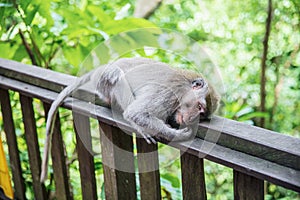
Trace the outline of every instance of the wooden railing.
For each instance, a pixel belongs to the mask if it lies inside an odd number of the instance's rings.
[[[183,199],[206,199],[203,159],[207,159],[233,169],[234,199],[264,199],[264,181],[268,181],[300,193],[300,139],[219,117],[215,117],[209,122],[200,122],[197,137],[190,141],[176,143],[167,141],[160,141],[181,150],[182,191]],[[41,162],[40,149],[38,142],[36,124],[32,102],[33,98],[39,99],[43,102],[46,113],[59,92],[67,85],[71,84],[76,78],[72,76],[8,60],[0,59],[0,92],[1,108],[8,149],[16,199],[25,199],[25,188],[13,118],[11,105],[8,90],[19,92],[25,132],[25,137],[28,148],[29,160],[33,183],[33,187],[35,199],[47,199],[45,187],[39,180]],[[123,133],[134,131],[127,123],[113,119],[110,109],[88,103],[90,98],[94,99],[96,95],[87,88],[83,88],[73,95],[81,100],[74,101],[66,100],[61,107],[73,110],[73,119],[82,122],[75,128],[76,136],[84,134],[87,140],[91,141],[89,121],[90,117],[97,119],[102,130],[100,134],[102,153],[102,162],[110,165],[104,165],[105,199],[137,199],[133,143],[133,137],[129,134]],[[140,193],[141,199],[161,199],[161,194],[158,154],[156,144],[149,145],[142,138],[136,138]],[[70,189],[62,138],[61,134],[59,117],[57,117],[51,151],[55,184],[55,191],[57,199],[73,199]],[[80,172],[82,193],[83,199],[97,199],[97,188],[95,178],[94,159],[81,140],[77,136],[77,149]],[[129,171],[118,170],[125,163]],[[148,156],[143,156],[145,152],[155,152]],[[157,169],[152,171],[145,172],[147,169]],[[120,148],[127,151],[119,151]]]

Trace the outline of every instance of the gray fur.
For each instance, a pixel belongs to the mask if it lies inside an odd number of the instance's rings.
[[[47,135],[46,140],[42,168],[41,181],[45,180],[47,172],[49,146],[56,113],[63,100],[68,96],[76,89],[89,81],[96,86],[99,97],[111,105],[112,110],[117,110],[122,114],[123,118],[131,124],[133,128],[145,138],[148,143],[155,143],[154,136],[158,136],[169,141],[171,140],[175,141],[188,139],[192,136],[193,132],[189,126],[196,123],[200,116],[199,103],[210,113],[205,113],[207,116],[216,110],[219,99],[217,95],[209,93],[215,93],[211,86],[205,83],[204,87],[197,90],[192,90],[191,84],[193,80],[203,78],[201,74],[196,73],[173,68],[164,63],[144,58],[123,58],[95,70],[78,79],[75,83],[65,88],[58,96],[51,106],[48,116],[46,131]],[[179,129],[173,128],[165,122],[173,115],[179,119],[183,119],[185,128]]]

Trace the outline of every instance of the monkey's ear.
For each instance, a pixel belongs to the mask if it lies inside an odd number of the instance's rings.
[[[215,88],[210,87],[210,93],[206,96],[207,110],[207,118],[211,118],[210,117],[213,113],[217,111],[219,106],[221,97],[220,96],[214,89]]]

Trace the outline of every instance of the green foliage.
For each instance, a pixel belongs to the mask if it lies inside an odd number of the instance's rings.
[[[7,17],[2,20],[0,30],[2,34],[0,46],[4,50],[0,52],[0,57],[35,64],[44,67],[71,73],[75,74],[79,65],[90,52],[95,47],[104,40],[115,34],[131,29],[150,27],[155,27],[152,23],[144,19],[122,18],[115,20],[113,16],[106,13],[96,1],[90,2],[79,2],[68,3],[65,1],[51,1],[44,2],[36,0],[37,1],[22,1],[19,3],[3,3],[0,8],[3,14]]]
[[[205,175],[207,194],[207,198],[210,199],[218,199],[227,200],[233,199],[233,186],[232,182],[233,176],[232,170],[218,164],[207,161],[205,161]]]
[[[255,124],[257,119],[264,116],[267,120],[266,127],[276,131],[289,134],[300,137],[299,126],[300,122],[299,113],[299,83],[300,59],[299,47],[300,43],[299,2],[290,0],[278,1],[273,1],[274,12],[273,17],[267,64],[267,113],[259,113],[260,96],[259,92],[260,88],[260,71],[262,48],[263,48],[262,41],[264,36],[267,5],[267,1],[253,1],[225,2],[220,0],[212,1],[188,1],[177,1],[164,1],[162,6],[154,14],[150,20],[162,27],[171,27],[184,32],[200,43],[210,48],[210,56],[219,64],[226,89],[223,99],[225,105],[222,110],[223,116]],[[239,111],[235,108],[246,108],[250,112],[241,119],[233,113]]]

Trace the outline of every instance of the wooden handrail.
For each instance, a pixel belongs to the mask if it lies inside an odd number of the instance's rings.
[[[258,188],[252,188],[253,192],[262,190],[261,180],[266,180],[293,190],[300,192],[300,139],[253,126],[219,117],[213,117],[211,121],[207,121],[199,123],[197,136],[191,141],[180,142],[176,143],[168,141],[159,141],[179,149],[187,156],[182,157],[182,162],[187,163],[196,163],[200,170],[202,164],[198,160],[204,158],[224,165],[234,169],[235,181],[235,196],[239,196],[246,190],[252,191],[248,187],[244,188],[236,182],[241,181],[250,180],[255,183]],[[49,105],[56,97],[58,92],[66,86],[74,82],[76,77],[8,60],[0,59],[0,88],[5,91],[8,90],[14,90],[27,97],[39,99]],[[127,132],[135,131],[126,122],[119,119],[114,119],[112,114],[109,108],[98,100],[96,101],[97,105],[89,103],[90,101],[94,102],[96,97],[94,88],[89,85],[80,88],[73,96],[65,100],[62,106],[71,110],[81,116],[91,117],[97,119],[103,127],[108,126],[105,130],[110,130],[110,126],[121,129]],[[183,182],[186,183],[186,177],[190,176],[186,165],[183,164],[182,170],[186,170],[183,174]],[[157,182],[157,172],[150,175],[152,181]],[[189,198],[188,191],[185,191],[185,198]],[[140,145],[144,148],[150,148],[146,145]],[[124,175],[126,178],[131,177],[131,175]],[[3,103],[1,96],[1,108]],[[130,138],[124,140],[128,142]],[[110,177],[107,173],[105,176]],[[201,196],[205,199],[205,195]],[[157,188],[152,191],[157,191]]]

